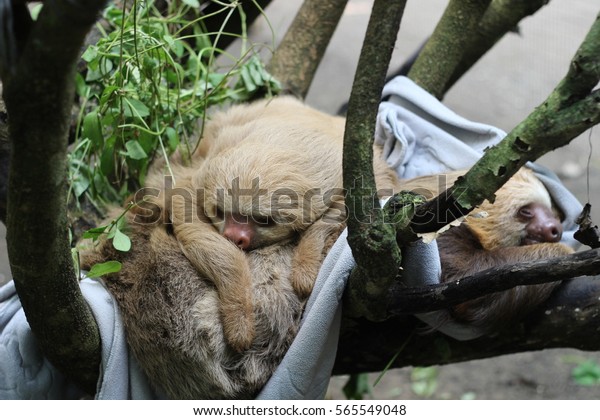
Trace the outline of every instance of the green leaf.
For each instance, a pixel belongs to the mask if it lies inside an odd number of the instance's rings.
[[[262,67],[259,62],[255,59],[250,62],[248,66],[250,75],[252,78],[255,85],[263,85],[264,81]]]
[[[342,390],[347,399],[358,400],[363,400],[366,395],[370,395],[372,393],[372,389],[369,383],[368,376],[365,372],[360,374],[351,374],[347,382],[344,386]]]
[[[101,173],[107,177],[111,176],[115,170],[115,157],[114,152],[116,140],[116,137],[113,135],[105,139],[105,144],[103,150],[101,151],[100,164],[100,169]]]
[[[90,62],[94,60],[98,57],[98,50],[96,46],[94,45],[90,45],[82,55],[82,59],[89,63]]]
[[[155,150],[158,139],[156,134],[145,131],[141,131],[137,139],[144,152],[147,154],[152,151]]]
[[[132,159],[137,160],[146,159],[148,156],[141,145],[137,140],[130,140],[124,145],[127,151],[126,155]]]
[[[149,108],[142,102],[134,98],[124,98],[125,104],[124,115],[128,117],[137,117],[142,118],[148,116],[150,112]]]
[[[107,274],[119,272],[122,268],[122,264],[117,261],[107,261],[107,262],[95,264],[91,268],[87,274],[87,276],[91,278],[96,277],[100,277]]]
[[[91,61],[86,76],[86,81],[98,81],[107,75],[113,70],[114,66],[113,62],[109,59],[105,57],[100,57],[96,65],[91,65],[97,61],[93,60]]]
[[[183,3],[193,8],[199,8],[200,6],[200,4],[198,0],[182,0]]]
[[[131,241],[129,237],[121,231],[117,229],[116,228],[113,240],[113,244],[114,248],[120,251],[125,252],[129,251],[131,248]]]
[[[73,192],[75,193],[76,197],[80,197],[89,187],[90,186],[90,182],[87,178],[79,176],[78,178],[73,181],[72,186],[73,184]]]
[[[37,21],[39,15],[43,7],[43,4],[37,4],[30,8],[30,12],[32,20]]]
[[[171,151],[175,151],[177,148],[180,142],[178,135],[176,131],[173,127],[167,127],[165,131],[168,141],[168,149]]]
[[[245,87],[248,92],[252,92],[256,90],[258,88],[257,87],[254,83],[253,79],[247,66],[245,66],[241,68],[240,74]]]
[[[88,230],[83,233],[83,238],[88,239],[97,239],[104,233],[107,228],[107,226],[102,226],[94,228]]]
[[[432,397],[437,388],[437,381],[438,371],[436,367],[426,367],[424,368],[414,367],[411,373],[411,387],[413,392],[420,397]]]
[[[83,122],[83,132],[85,136],[91,140],[94,147],[98,149],[103,148],[103,140],[102,131],[98,115],[98,112],[95,110],[85,115]]]
[[[88,97],[90,89],[83,77],[80,73],[76,73],[75,77],[76,79],[76,91],[78,96],[83,97],[83,98]]]
[[[118,86],[110,85],[105,87],[101,95],[99,105],[102,107],[113,97],[113,93],[118,90]]]
[[[163,38],[168,45],[170,49],[174,52],[177,57],[181,57],[183,55],[184,51],[184,47],[181,41],[175,40],[171,35],[167,34],[166,33],[163,37]]]
[[[600,366],[595,361],[591,360],[587,360],[584,362],[579,364],[572,370],[572,374],[573,378],[578,385],[585,386],[589,386],[600,385]]]

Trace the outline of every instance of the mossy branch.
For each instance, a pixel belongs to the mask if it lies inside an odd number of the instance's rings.
[[[450,79],[445,86],[446,93],[454,84],[464,74],[507,33],[517,28],[520,21],[524,18],[533,14],[550,1],[548,0],[493,0],[480,21],[474,34],[465,46],[464,52],[462,58],[455,69]]]
[[[3,93],[10,120],[9,134],[11,146],[7,219],[7,240],[9,257],[15,284],[29,323],[46,357],[65,374],[75,380],[87,391],[94,393],[99,370],[100,356],[100,337],[94,318],[81,293],[71,257],[66,208],[67,198],[66,161],[68,128],[74,93],[75,67],[86,34],[105,4],[105,0],[89,0],[81,1],[57,0],[45,3],[36,23],[29,20],[23,26],[22,17],[15,14],[3,18],[13,20],[15,32],[10,34],[16,54],[2,64]]]
[[[348,208],[348,240],[358,266],[350,277],[346,295],[347,303],[345,307],[347,316],[363,316],[373,319],[380,318],[385,315],[385,295],[394,279],[400,263],[400,251],[395,240],[395,230],[392,224],[386,222],[375,193],[376,189],[373,171],[373,156],[372,145],[379,102],[387,70],[396,39],[404,9],[405,1],[396,1],[375,0],[372,10],[359,60],[350,98],[344,137],[343,179],[345,188],[348,193],[346,200]]]
[[[304,98],[308,91],[314,76],[337,25],[342,15],[348,0],[305,0],[280,44],[275,51],[267,69],[283,84],[284,89],[299,97]]]
[[[461,61],[465,50],[465,46],[469,45],[481,19],[488,7],[491,0],[450,0],[448,5],[442,17],[438,23],[431,37],[426,44],[408,73],[408,77],[440,100],[446,91],[446,87],[454,72]]]

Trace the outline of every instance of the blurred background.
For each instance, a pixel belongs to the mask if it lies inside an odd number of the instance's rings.
[[[447,93],[444,104],[467,119],[494,125],[508,132],[542,102],[566,73],[571,59],[600,10],[600,0],[553,0],[535,15],[522,21],[518,33],[508,34]],[[600,353],[587,353],[569,349],[559,349],[501,357],[428,369],[403,368],[388,372],[370,394],[372,398],[399,398],[556,399],[587,399],[600,397],[600,386],[584,386],[577,383],[572,375],[589,367],[591,376],[600,361]],[[350,0],[343,17],[318,71],[307,98],[308,103],[326,112],[335,113],[348,98],[373,0]],[[597,224],[600,217],[600,198],[597,193],[600,186],[600,127],[580,136],[569,145],[543,157],[540,162],[553,169],[582,203],[591,202],[593,217]],[[415,51],[432,32],[446,5],[447,0],[408,0],[390,69],[394,71]],[[302,0],[274,0],[266,10],[266,18],[260,18],[250,29],[251,41],[265,45],[261,52],[268,61],[269,52],[282,36],[301,4]],[[0,285],[11,278],[6,251],[4,226],[0,224]],[[329,394],[330,398],[343,398],[342,388],[347,378],[337,377],[332,380]],[[373,383],[377,375],[369,375],[369,384]]]

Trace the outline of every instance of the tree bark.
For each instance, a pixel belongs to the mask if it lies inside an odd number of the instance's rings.
[[[430,38],[419,55],[408,74],[409,78],[439,99],[443,98],[448,83],[463,57],[465,49],[469,44],[491,0],[450,0],[448,6]]]
[[[268,66],[268,70],[283,84],[285,90],[301,98],[305,98],[314,76],[337,25],[342,15],[348,0],[305,0],[280,44],[277,48]]]
[[[42,350],[49,360],[65,374],[78,382],[87,391],[94,393],[99,370],[100,356],[100,339],[96,323],[81,293],[71,257],[66,208],[67,193],[66,166],[67,137],[74,94],[74,72],[84,38],[104,4],[105,0],[90,0],[78,2],[56,0],[52,2],[46,2],[38,19],[27,33],[14,34],[17,56],[2,66],[2,76],[6,106],[11,117],[10,126],[11,154],[9,180],[7,221],[7,240],[9,257],[16,287],[28,320]]]
[[[349,102],[344,138],[343,157],[343,184],[347,192],[346,203],[348,214],[348,241],[352,249],[357,266],[350,278],[346,292],[346,307],[351,316],[365,316],[371,319],[384,317],[386,305],[382,303],[400,265],[400,250],[395,240],[394,227],[384,220],[384,215],[377,198],[375,181],[373,173],[373,151],[372,146],[375,130],[376,117],[386,74],[404,10],[405,0],[386,1],[382,0],[375,0],[372,10],[360,56]]]
[[[349,374],[382,371],[395,356],[391,367],[439,365],[549,348],[567,347],[590,351],[600,351],[600,343],[597,332],[600,328],[600,278],[585,277],[566,281],[543,306],[533,311],[527,318],[492,336],[485,336],[471,341],[457,341],[441,333],[428,331],[428,327],[410,315],[395,316],[383,322],[370,322],[364,319],[351,319],[345,318],[339,342],[337,357],[333,374]]]

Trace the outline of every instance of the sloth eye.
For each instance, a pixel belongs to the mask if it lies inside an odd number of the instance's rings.
[[[534,215],[529,206],[523,206],[525,207],[521,207],[518,212],[518,216],[525,219],[530,219],[534,217]]]
[[[217,219],[221,221],[224,220],[224,211],[218,207],[216,207],[215,210],[215,219]]]
[[[274,226],[276,223],[274,219],[272,218],[273,217],[260,215],[256,216],[253,215],[253,220],[254,220],[256,224],[263,226],[268,227]]]

